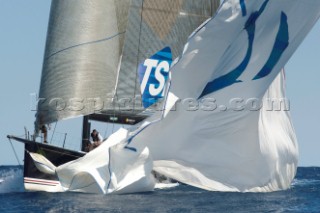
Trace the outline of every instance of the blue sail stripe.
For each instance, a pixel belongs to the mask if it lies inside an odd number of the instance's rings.
[[[246,69],[249,63],[252,54],[255,35],[256,23],[257,20],[261,15],[265,9],[267,4],[270,0],[266,0],[263,4],[259,10],[259,11],[252,13],[245,24],[245,28],[243,28],[247,31],[248,37],[248,43],[249,41],[247,52],[245,57],[238,67],[226,74],[208,83],[199,98],[199,99],[207,95],[224,88],[232,85],[236,83],[241,82],[238,79],[243,73]]]
[[[281,21],[280,26],[273,49],[267,62],[263,68],[261,70],[253,79],[253,80],[257,80],[265,77],[269,75],[272,71],[274,67],[278,62],[289,44],[289,32],[286,14],[282,12],[281,17]]]
[[[246,7],[245,0],[240,0],[240,4],[242,12],[242,15],[245,16],[247,15],[247,11]]]
[[[124,148],[131,151],[136,152],[137,152],[137,149],[132,147],[126,146]]]
[[[171,56],[172,58],[171,54],[172,56],[171,52],[161,52],[157,53],[158,58],[159,57],[163,57],[164,59],[171,60]]]

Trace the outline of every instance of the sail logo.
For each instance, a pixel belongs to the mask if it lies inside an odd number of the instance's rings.
[[[258,11],[252,12],[252,14],[248,15],[245,2],[244,0],[240,0],[240,4],[242,12],[243,17],[247,17],[247,21],[245,22],[244,31],[247,35],[248,39],[248,45],[247,52],[244,58],[240,64],[236,68],[225,74],[219,77],[208,83],[199,98],[202,98],[207,95],[230,86],[236,83],[241,83],[240,77],[247,69],[251,61],[252,56],[254,49],[254,44],[256,37],[257,22],[265,10],[270,0],[265,0]],[[277,35],[276,35],[272,50],[265,64],[252,80],[255,81],[267,77],[271,73],[278,62],[289,45],[289,28],[286,14],[283,11],[280,15],[280,23]]]
[[[139,75],[139,79],[141,87],[142,101],[144,107],[146,108],[156,103],[164,97],[166,84],[169,78],[169,73],[172,62],[172,53],[170,48],[166,47],[139,65],[139,69],[138,71]]]

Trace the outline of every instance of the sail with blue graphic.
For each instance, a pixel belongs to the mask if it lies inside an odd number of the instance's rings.
[[[170,67],[172,63],[172,53],[170,47],[166,47],[149,58],[139,65],[139,69],[138,71],[141,88],[142,102],[144,107],[147,108],[152,105],[164,98],[166,85],[168,81],[169,77]]]
[[[152,156],[155,171],[183,183],[208,190],[216,191],[267,192],[288,189],[295,175],[298,162],[298,145],[290,114],[285,108],[278,108],[286,98],[285,94],[283,68],[320,16],[320,1],[316,0],[305,1],[293,0],[272,1],[268,0],[225,0],[222,4],[215,17],[210,20],[190,38],[180,59],[171,69],[171,85],[166,106],[167,113],[163,120],[152,125],[142,131],[131,141],[130,145],[138,150],[148,147]]]
[[[263,13],[268,4],[269,0],[266,0],[262,5],[259,10],[252,13],[248,18],[245,24],[244,28],[247,34],[248,38],[248,46],[246,55],[244,59],[235,69],[224,75],[208,83],[205,88],[200,97],[201,98],[211,93],[224,88],[232,85],[235,83],[242,83],[238,79],[243,73],[247,68],[251,58],[253,50],[253,45],[255,40],[256,26],[256,22],[258,22],[260,17]],[[281,19],[279,28],[272,51],[268,60],[264,66],[261,70],[256,76],[253,80],[257,80],[261,78],[265,77],[270,74],[273,68],[276,64],[289,44],[289,36],[287,18],[286,14],[283,11],[281,14]],[[245,2],[241,1],[242,14],[245,16],[246,10]]]

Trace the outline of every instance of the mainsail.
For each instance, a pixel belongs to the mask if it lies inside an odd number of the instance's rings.
[[[81,0],[53,0],[52,4],[42,74],[36,125],[46,124],[65,119],[101,112],[106,113],[110,111],[115,114],[121,113],[124,98],[131,100],[140,95],[137,71],[140,62],[167,46],[171,47],[175,57],[179,56],[188,37],[202,22],[211,17],[218,5],[218,0],[166,0],[162,1],[150,0],[97,0],[93,1]],[[124,107],[134,114],[141,112],[141,102],[137,104],[137,113],[132,101]]]
[[[119,63],[122,52],[128,17],[128,13],[130,0],[97,0],[93,1],[81,0],[53,0],[52,2],[43,67],[39,96],[40,100],[38,105],[37,124],[46,124],[65,119],[88,114],[101,110],[103,103],[109,104],[113,96]]]

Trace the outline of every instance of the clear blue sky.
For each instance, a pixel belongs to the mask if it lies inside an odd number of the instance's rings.
[[[51,0],[30,0],[26,1],[16,0],[0,0],[0,68],[1,72],[0,85],[0,96],[1,100],[0,111],[0,140],[1,144],[0,153],[0,165],[15,165],[17,163],[12,150],[6,138],[6,134],[24,135],[24,126],[33,131],[34,112],[30,109],[31,102],[30,93],[38,93],[41,71],[50,6]],[[320,166],[320,141],[318,135],[320,128],[320,112],[317,107],[320,107],[320,85],[319,81],[320,77],[319,55],[320,51],[320,25],[319,21],[315,27],[301,46],[286,66],[287,76],[287,94],[291,102],[291,112],[299,142],[300,152],[300,166]],[[68,138],[80,139],[81,131],[81,119],[76,119],[72,121],[65,122],[57,127],[57,132],[68,132],[69,128],[75,135],[69,135]],[[23,159],[23,146],[14,142],[14,144],[21,162]]]

